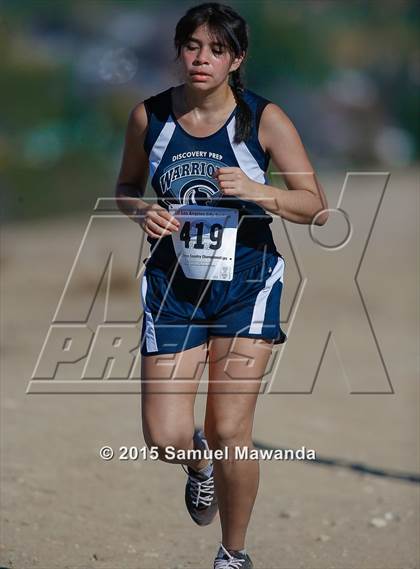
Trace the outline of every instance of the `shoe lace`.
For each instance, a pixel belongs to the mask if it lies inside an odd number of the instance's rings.
[[[188,474],[191,491],[191,498],[193,502],[196,507],[202,505],[207,507],[211,505],[214,495],[214,478],[215,477],[211,476],[204,480],[199,480],[191,474],[186,470]],[[184,466],[182,465],[184,469],[185,470]]]
[[[223,550],[225,555],[228,556],[228,559],[222,558],[215,558],[214,569],[241,569],[241,568],[245,562],[245,559],[236,558],[232,556],[226,548],[221,543],[221,547]]]

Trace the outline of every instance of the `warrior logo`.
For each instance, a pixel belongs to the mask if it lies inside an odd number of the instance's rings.
[[[179,200],[183,205],[209,205],[221,197],[221,193],[218,187],[214,184],[207,180],[192,180],[187,183],[180,189]]]
[[[182,205],[210,205],[222,197],[222,193],[213,177],[216,168],[225,166],[225,164],[219,161],[208,161],[204,159],[200,161],[182,161],[164,171],[159,177],[160,186],[161,202],[168,204],[174,201]]]

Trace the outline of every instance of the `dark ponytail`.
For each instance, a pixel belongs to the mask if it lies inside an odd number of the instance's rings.
[[[228,48],[233,57],[240,57],[248,50],[248,31],[246,21],[230,7],[214,2],[197,5],[190,9],[186,13],[179,21],[176,27],[174,42],[177,53],[177,59],[180,55],[182,46],[186,44],[196,28],[204,24],[208,26],[210,32],[217,40]],[[237,103],[236,126],[234,141],[239,143],[248,139],[251,133],[252,125],[252,112],[243,97],[244,87],[241,76],[241,66],[235,71],[230,73],[230,84]]]
[[[237,143],[248,139],[251,132],[252,114],[250,108],[243,98],[244,87],[242,81],[240,67],[237,70],[231,73],[231,84],[238,107],[236,127],[234,141]]]

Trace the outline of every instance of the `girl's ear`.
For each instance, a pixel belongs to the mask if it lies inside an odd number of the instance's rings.
[[[232,60],[231,65],[229,71],[230,72],[236,71],[240,66],[242,63],[244,59],[246,54],[245,55],[245,51],[241,56],[237,57],[236,57]]]

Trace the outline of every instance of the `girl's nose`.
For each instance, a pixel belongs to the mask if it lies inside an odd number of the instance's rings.
[[[202,48],[197,52],[195,61],[201,64],[208,61],[208,53],[205,48]]]

